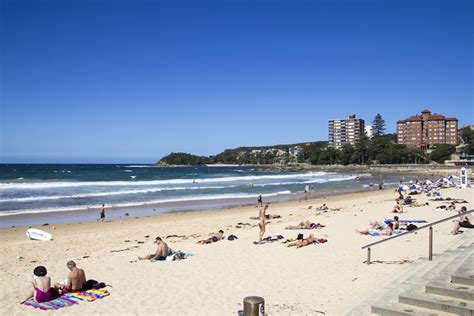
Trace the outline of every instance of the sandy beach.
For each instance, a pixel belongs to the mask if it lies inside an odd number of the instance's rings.
[[[34,227],[50,232],[55,240],[43,242],[30,240],[25,236],[26,227],[0,229],[1,281],[2,291],[0,313],[18,315],[58,314],[77,315],[143,315],[235,315],[242,307],[243,297],[251,295],[262,296],[265,300],[266,312],[271,315],[343,314],[374,293],[381,284],[410,269],[410,263],[428,255],[428,230],[373,247],[372,258],[376,263],[368,266],[364,263],[366,253],[361,247],[380,238],[355,234],[355,228],[367,228],[369,220],[380,220],[394,217],[391,211],[397,194],[388,189],[383,191],[374,191],[307,200],[294,201],[271,204],[267,214],[279,214],[282,218],[270,220],[265,235],[282,235],[286,238],[294,238],[299,233],[315,233],[317,237],[327,238],[327,243],[312,245],[299,249],[287,247],[279,242],[260,245],[252,244],[258,237],[257,221],[249,218],[258,216],[258,208],[254,206],[234,208],[218,211],[187,212],[93,223],[66,224]],[[45,265],[53,282],[64,280],[67,274],[67,260],[75,260],[86,272],[87,277],[106,282],[111,295],[95,302],[81,304],[54,311],[43,312],[19,304],[31,286],[27,280],[36,265]],[[171,248],[195,254],[185,260],[160,262],[136,261],[138,256],[152,253],[156,250],[152,240],[161,235]],[[431,222],[453,214],[446,211],[434,211],[435,207],[446,203],[430,201],[424,194],[416,196],[418,202],[431,204],[423,207],[404,207],[408,212],[399,215],[401,219],[422,219]],[[442,252],[462,236],[450,234],[452,223],[446,222],[434,227],[434,253]],[[238,236],[238,240],[201,245],[195,242],[220,229]],[[467,199],[469,204],[456,204],[458,209],[463,205],[471,209],[473,201],[473,188],[457,189],[442,189],[443,197]],[[294,225],[305,219],[323,224],[324,228],[310,231],[286,230],[285,226]],[[323,204],[340,211],[316,212],[314,208]],[[465,229],[463,238],[473,233]]]

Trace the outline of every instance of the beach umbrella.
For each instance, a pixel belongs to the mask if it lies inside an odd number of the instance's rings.
[[[430,180],[428,179],[424,181],[424,184],[428,185],[434,183]]]
[[[417,190],[421,188],[418,184],[413,184],[409,186],[409,189],[412,190]]]
[[[437,182],[449,182],[449,180],[448,179],[443,177],[443,178],[438,179]]]
[[[455,175],[450,175],[448,178],[448,180],[459,179],[459,177]]]

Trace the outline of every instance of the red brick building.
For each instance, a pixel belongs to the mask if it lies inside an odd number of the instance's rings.
[[[410,147],[416,147],[424,149],[429,148],[436,144],[445,144],[458,145],[458,120],[455,118],[448,118],[442,115],[437,114],[433,114],[428,110],[423,110],[420,115],[412,116],[404,120],[397,121],[397,140],[399,144],[404,144]]]

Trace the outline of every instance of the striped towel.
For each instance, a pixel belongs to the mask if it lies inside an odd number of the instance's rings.
[[[56,310],[65,307],[73,305],[85,300],[89,302],[97,300],[109,295],[111,294],[106,290],[101,289],[97,290],[93,289],[85,291],[74,293],[66,293],[55,299],[47,302],[39,303],[32,299],[22,302],[22,305],[30,306],[36,309],[45,310]]]

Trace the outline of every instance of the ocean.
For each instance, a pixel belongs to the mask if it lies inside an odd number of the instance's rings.
[[[311,196],[315,194],[323,195],[340,190],[359,190],[369,187],[371,183],[377,184],[381,181],[380,177],[369,174],[351,174],[315,171],[287,172],[262,171],[252,167],[233,166],[217,167],[157,167],[153,165],[135,164],[0,164],[0,209],[1,227],[12,224],[7,218],[21,218],[25,221],[15,221],[15,224],[30,224],[32,216],[28,222],[25,216],[29,214],[44,215],[37,220],[43,221],[47,219],[51,222],[65,222],[65,215],[87,210],[95,210],[88,218],[80,220],[91,220],[97,216],[96,211],[104,203],[108,210],[123,210],[123,212],[108,213],[108,218],[118,218],[124,216],[127,211],[129,216],[148,215],[152,212],[160,213],[178,210],[198,210],[256,203],[257,196],[262,194],[264,202],[288,200],[302,197],[302,193],[306,188]],[[396,183],[397,179],[387,179],[383,181]]]

